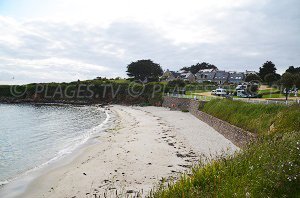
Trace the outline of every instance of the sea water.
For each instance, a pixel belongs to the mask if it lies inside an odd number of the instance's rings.
[[[89,139],[92,135],[101,131],[101,127],[108,119],[108,114],[102,108],[95,106],[50,105],[22,105],[0,104],[0,186],[18,178],[18,176],[63,157],[75,149]]]

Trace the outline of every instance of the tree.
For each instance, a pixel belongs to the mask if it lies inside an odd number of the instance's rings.
[[[204,62],[200,63],[195,64],[197,65],[193,65],[189,67],[184,67],[180,70],[189,71],[194,74],[196,74],[199,70],[204,69],[216,69],[218,68],[214,65]]]
[[[184,81],[180,79],[175,79],[177,80],[169,81],[167,85],[171,87],[176,87],[176,86],[180,87],[184,87],[185,86],[185,82]]]
[[[297,88],[300,89],[300,73],[299,73],[295,75],[295,79],[294,80],[295,82],[294,83]]]
[[[280,81],[284,88],[289,89],[290,89],[294,86],[295,80],[295,79],[294,75],[288,72],[287,72],[283,74],[281,80],[282,81]]]
[[[156,63],[149,59],[150,60],[139,60],[135,62],[130,63],[127,67],[127,75],[130,77],[134,77],[135,80],[146,81],[144,80],[151,81],[157,81],[159,77],[163,74],[163,71],[160,65]]]
[[[250,74],[246,76],[245,81],[247,82],[256,81],[261,82],[262,80],[258,75],[254,74]]]
[[[278,79],[277,75],[273,73],[270,73],[265,76],[264,81],[268,83],[270,87],[271,86],[272,86],[273,83],[278,80]]]
[[[276,70],[277,70],[275,66],[275,64],[270,61],[265,62],[262,66],[262,67],[259,68],[259,74],[260,78],[264,80],[266,75],[269,74],[276,74]]]
[[[300,72],[300,67],[296,67],[296,68],[293,66],[291,66],[285,71],[292,74],[299,74]]]
[[[259,89],[259,85],[256,83],[250,83],[247,87],[246,89],[248,93],[255,94],[257,94],[257,92]]]
[[[283,86],[285,91],[286,99],[286,100],[288,99],[289,91],[290,90],[291,90],[295,83],[295,76],[292,74],[288,72],[287,72],[283,74],[281,79],[281,83]]]

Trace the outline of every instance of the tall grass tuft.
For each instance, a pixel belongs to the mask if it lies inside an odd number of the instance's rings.
[[[219,158],[206,165],[193,168],[191,176],[184,176],[176,183],[160,189],[150,196],[155,198],[206,197],[300,197],[300,136],[299,132],[292,132],[286,133],[281,137],[276,135],[271,138],[266,138],[249,146],[249,148],[233,156],[225,158]]]

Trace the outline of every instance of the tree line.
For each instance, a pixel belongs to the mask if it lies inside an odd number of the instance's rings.
[[[257,81],[261,82],[266,83],[270,86],[274,85],[274,84],[278,85],[282,85],[283,87],[287,89],[291,89],[294,87],[300,88],[300,67],[289,66],[285,73],[281,75],[277,73],[276,74],[277,69],[274,63],[270,61],[266,61],[259,69],[259,70],[258,74],[248,74],[245,80],[246,82]]]
[[[275,65],[272,61],[267,61],[259,68],[259,72],[256,74],[248,74],[245,79],[246,82],[250,82],[257,81],[262,83],[266,83],[271,86],[274,84],[281,85],[285,88],[290,89],[294,87],[300,88],[300,67],[289,66],[283,75],[276,73],[277,69]],[[163,70],[159,63],[154,63],[152,60],[148,59],[146,60],[140,60],[130,63],[127,67],[127,72],[128,76],[133,78],[134,80],[142,82],[152,82],[159,81],[159,79],[163,74]],[[208,63],[204,62],[202,63],[198,63],[189,67],[184,67],[180,70],[188,71],[195,74],[201,69],[218,69],[215,65]]]

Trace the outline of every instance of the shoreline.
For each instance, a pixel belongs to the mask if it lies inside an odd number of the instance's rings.
[[[108,109],[95,105],[95,106],[100,108],[105,112],[106,116],[105,120],[98,125],[90,129],[92,131],[97,131],[95,132],[91,132],[88,137],[84,139],[80,142],[72,147],[71,150],[66,150],[64,153],[62,149],[57,155],[52,158],[41,164],[35,167],[29,169],[24,172],[17,175],[6,180],[0,187],[0,197],[19,197],[34,180],[50,171],[70,163],[80,155],[84,150],[93,145],[98,143],[96,139],[101,134],[105,133],[108,128],[112,127],[111,123],[112,124],[115,118]],[[78,106],[73,104],[55,104],[41,103],[37,104],[23,103],[19,103],[26,105],[71,105]],[[17,103],[9,103],[9,105],[13,105]],[[89,105],[82,105],[85,106],[91,106]]]
[[[162,107],[132,107],[115,105],[110,108],[114,113],[117,118],[113,128],[95,138],[97,139],[98,143],[86,147],[70,162],[62,166],[49,170],[32,181],[25,192],[20,197],[91,197],[97,195],[115,196],[136,195],[146,196],[156,186],[163,176],[168,181],[175,180],[179,177],[181,173],[185,172],[203,156],[214,156],[225,152],[230,154],[239,149],[228,140],[213,129],[190,114],[181,112],[171,111]]]
[[[64,105],[85,106],[89,106],[93,105],[101,107],[105,107],[111,105],[111,104],[106,102],[102,103],[98,102],[94,102],[76,101],[58,101],[60,100],[54,101],[39,101],[27,100],[13,101],[9,101],[1,100],[0,98],[0,104],[11,104],[11,105],[15,104],[26,105],[55,105],[60,106]]]

